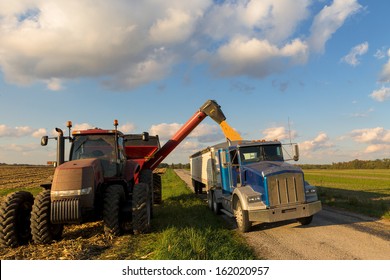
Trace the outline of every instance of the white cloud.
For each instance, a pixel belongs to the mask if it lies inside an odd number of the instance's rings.
[[[311,34],[309,40],[309,44],[313,51],[322,53],[324,51],[326,42],[330,39],[335,32],[342,26],[347,18],[356,13],[360,11],[362,7],[356,0],[334,0],[332,4],[323,8],[319,14],[315,16],[314,21],[311,27]]]
[[[325,150],[330,148],[334,145],[330,142],[329,138],[325,132],[320,132],[314,139],[305,141],[299,144],[300,148],[301,151],[305,152],[306,155],[319,150]]]
[[[371,143],[375,144],[386,143],[390,143],[390,130],[387,130],[382,127],[377,127],[375,128],[371,128],[359,129],[353,130],[350,134],[351,137],[354,141],[362,143]]]
[[[52,91],[58,91],[63,89],[62,83],[62,79],[52,78],[46,82],[47,84],[47,88]]]
[[[278,127],[268,128],[262,131],[262,132],[264,136],[265,140],[275,140],[275,139],[279,140],[283,140],[290,139],[290,135],[292,139],[297,137],[297,132],[294,130],[292,130],[289,134],[289,132],[285,127],[281,126],[282,127]]]
[[[383,102],[390,98],[390,88],[386,87],[382,87],[382,88],[378,90],[374,90],[370,95],[371,98],[379,102]]]
[[[267,40],[237,36],[228,43],[220,47],[217,51],[216,55],[212,54],[205,55],[211,63],[213,68],[219,75],[224,76],[245,75],[257,78],[262,78],[276,72],[279,72],[292,65],[305,63],[308,57],[308,50],[306,44],[298,38],[280,48],[272,44]]]
[[[350,137],[356,142],[360,143],[367,144],[367,146],[363,152],[367,154],[372,154],[377,153],[379,158],[385,154],[389,154],[387,153],[390,152],[390,131],[382,127],[377,127],[375,128],[369,128],[353,130],[350,134]]]
[[[205,0],[191,1],[174,0],[170,1],[142,1],[135,5],[130,1],[123,0],[111,1],[97,0],[93,2],[60,0],[54,1],[30,0],[28,1],[1,1],[0,6],[0,66],[6,80],[11,83],[26,85],[37,82],[44,82],[49,90],[57,91],[63,89],[65,82],[74,79],[94,77],[99,79],[102,84],[112,89],[131,89],[148,83],[166,78],[177,64],[195,60],[203,55],[202,63],[210,66],[218,76],[243,75],[259,78],[282,71],[289,67],[299,64],[306,63],[311,51],[322,51],[326,42],[348,17],[359,10],[361,6],[354,0],[335,0],[332,5],[325,7],[314,19],[310,34],[297,34],[299,26],[306,20],[310,19],[310,0],[258,0],[238,1],[234,0],[220,1]],[[310,44],[304,39],[309,37]]]
[[[32,129],[31,127],[27,126],[14,127],[10,127],[6,125],[2,124],[1,126],[0,124],[0,137],[18,137],[27,136],[31,134],[33,130]]]
[[[149,30],[149,34],[152,41],[159,43],[166,44],[172,44],[182,42],[189,38],[193,31],[194,24],[198,18],[190,14],[190,11],[184,11],[180,9],[168,8],[166,18],[158,19]],[[198,16],[202,16],[200,12]]]
[[[224,140],[224,137],[220,128],[216,125],[203,124],[199,124],[187,137],[186,139],[196,139],[200,142],[212,142],[222,140]],[[162,124],[152,125],[149,131],[151,135],[159,135],[159,138],[164,141],[169,140],[182,126],[182,124],[174,123],[169,124],[165,123],[160,123]]]
[[[377,49],[377,50],[374,55],[374,57],[378,59],[382,59],[386,57],[387,52],[388,51],[384,49],[386,48],[380,48],[382,49]]]
[[[360,62],[358,58],[358,57],[363,55],[366,53],[367,53],[369,46],[368,42],[364,42],[364,43],[358,45],[352,48],[348,54],[341,59],[344,62],[352,66],[356,66],[361,63]]]
[[[39,128],[39,129],[33,132],[32,135],[35,138],[41,138],[43,136],[47,135],[47,130],[44,128]]]
[[[380,78],[379,81],[382,82],[386,82],[386,83],[390,82],[390,58],[387,63],[384,65],[380,74]],[[389,48],[389,52],[390,54],[390,50]]]
[[[273,44],[277,44],[289,39],[294,32],[298,24],[309,16],[309,10],[310,0],[278,0],[280,1],[264,0],[240,1],[228,0],[217,5],[213,5],[205,16],[204,22],[202,24],[202,32],[214,39],[219,40],[225,38],[231,38],[232,34],[245,34],[251,37],[255,36],[259,38],[265,38]]]
[[[74,124],[73,126],[73,130],[84,130],[93,128],[93,126],[88,123],[83,123],[79,124]],[[57,134],[56,132],[55,134]]]
[[[129,133],[134,132],[135,128],[135,125],[131,123],[126,123],[118,127],[118,130],[122,132],[123,133]]]
[[[364,152],[367,153],[377,153],[377,152],[381,153],[382,156],[385,151],[389,151],[390,153],[390,144],[374,144],[367,146],[367,147]]]

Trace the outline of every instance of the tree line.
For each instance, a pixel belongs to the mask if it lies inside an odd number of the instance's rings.
[[[390,158],[384,158],[386,159],[366,160],[360,160],[356,159],[351,161],[345,162],[340,162],[329,164],[303,164],[297,165],[304,169],[390,169]]]
[[[390,169],[390,158],[384,158],[386,159],[366,160],[362,160],[356,159],[351,161],[345,162],[340,162],[329,164],[298,164],[298,166],[304,169]],[[166,163],[162,163],[158,166],[162,168],[183,169],[190,169],[190,164],[188,163],[185,164],[181,163],[172,163],[170,164]]]

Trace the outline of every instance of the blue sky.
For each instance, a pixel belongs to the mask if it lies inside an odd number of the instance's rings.
[[[55,127],[65,128],[67,120],[71,120],[76,128],[100,127],[111,128],[114,119],[118,119],[120,128],[124,133],[140,133],[144,131],[159,135],[163,143],[208,99],[214,99],[221,105],[229,124],[239,131],[244,138],[289,141],[289,123],[293,142],[300,143],[301,163],[328,163],[358,159],[390,158],[390,38],[388,34],[390,1],[381,0],[373,1],[351,0],[305,0],[213,1],[209,0],[187,1],[102,1],[46,1],[40,0],[12,1],[0,0],[0,162],[42,164],[55,159],[55,142],[43,148],[39,144],[41,135],[52,135]],[[166,162],[188,162],[188,156],[205,147],[225,141],[219,127],[208,118],[165,160]]]

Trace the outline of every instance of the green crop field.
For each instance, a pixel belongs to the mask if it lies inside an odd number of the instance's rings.
[[[319,196],[324,204],[337,207],[368,215],[379,218],[390,219],[390,169],[384,169],[380,170],[376,169],[357,169],[345,170],[323,169],[308,169],[304,171],[306,181],[313,185],[318,186]]]

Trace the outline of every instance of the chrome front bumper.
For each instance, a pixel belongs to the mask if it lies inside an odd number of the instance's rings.
[[[316,202],[294,205],[287,206],[270,209],[258,210],[248,211],[250,221],[267,222],[275,222],[294,219],[306,217],[313,215],[321,210],[322,206],[320,201],[314,201]]]

